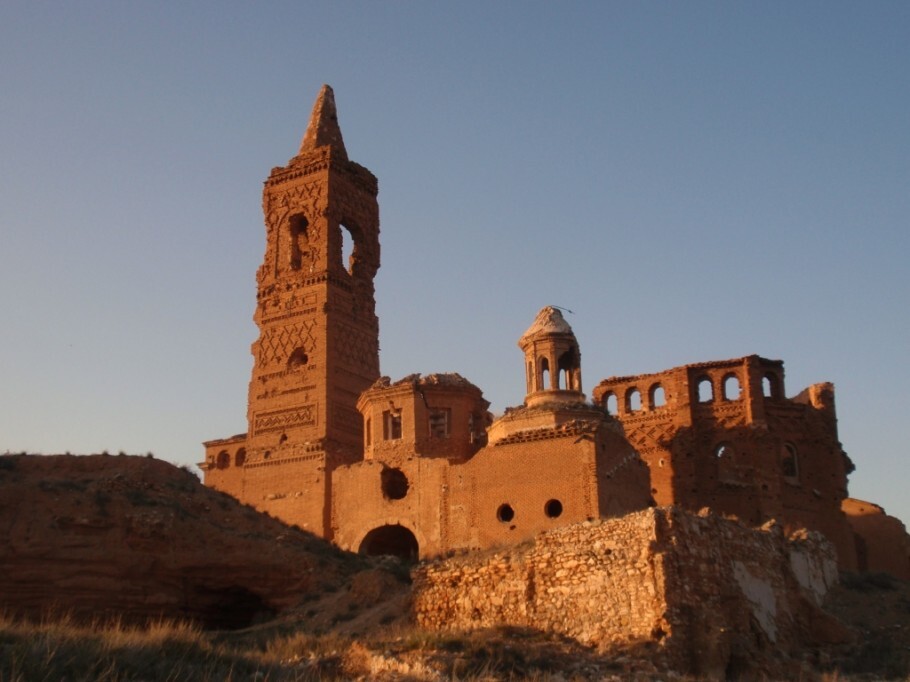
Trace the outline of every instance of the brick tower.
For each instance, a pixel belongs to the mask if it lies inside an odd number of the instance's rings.
[[[331,472],[336,466],[362,458],[363,436],[362,418],[356,406],[359,395],[379,377],[378,334],[373,281],[379,266],[377,179],[366,169],[348,159],[338,122],[332,88],[326,85],[320,91],[298,153],[285,167],[275,167],[264,184],[263,203],[266,231],[266,254],[257,274],[257,307],[254,317],[260,336],[252,345],[254,364],[248,392],[248,434],[206,443],[206,483],[285,520],[330,538]]]

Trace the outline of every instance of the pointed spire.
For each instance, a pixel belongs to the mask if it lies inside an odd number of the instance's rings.
[[[298,155],[313,151],[318,147],[329,146],[340,152],[346,159],[346,152],[340,128],[338,122],[333,90],[328,84],[322,86],[322,87],[314,105],[308,125],[299,150]]]

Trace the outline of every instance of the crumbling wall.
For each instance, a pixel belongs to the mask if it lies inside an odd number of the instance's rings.
[[[659,373],[606,379],[593,389],[593,397],[622,423],[626,437],[650,468],[652,493],[659,505],[679,505],[695,511],[706,506],[755,526],[774,518],[793,530],[805,527],[822,532],[836,546],[841,569],[856,569],[856,550],[850,528],[840,506],[847,493],[847,476],[853,466],[838,440],[833,384],[814,384],[793,398],[785,398],[783,362],[754,356],[682,366]]]
[[[848,498],[841,504],[856,539],[858,560],[857,565],[858,570],[872,572],[886,572],[901,579],[910,580],[910,538],[903,523],[895,517],[889,516],[881,506],[860,499]]]
[[[830,543],[817,533],[803,533],[796,545],[787,541],[778,525],[755,531],[709,513],[696,515],[671,506],[634,513],[620,518],[591,521],[546,532],[527,544],[500,551],[456,558],[427,564],[415,570],[413,610],[417,624],[433,629],[472,629],[506,624],[555,631],[604,649],[635,644],[655,647],[654,657],[670,667],[716,678],[755,666],[755,662],[782,656],[805,640],[807,625],[836,570],[836,556]],[[804,569],[801,584],[790,568],[793,552]]]

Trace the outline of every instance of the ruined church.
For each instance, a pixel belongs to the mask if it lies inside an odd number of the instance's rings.
[[[835,545],[842,568],[884,570],[910,578],[910,547],[902,525],[873,504],[847,498],[847,477],[853,466],[838,440],[833,386],[823,382],[786,398],[783,362],[754,356],[687,365],[662,372],[604,379],[593,388],[591,402],[583,392],[580,344],[558,309],[545,306],[518,340],[515,367],[526,379],[524,402],[494,419],[480,389],[458,374],[413,375],[394,381],[381,375],[374,281],[380,262],[378,184],[371,172],[347,157],[331,88],[323,85],[297,154],[285,166],[273,168],[263,188],[266,251],[257,275],[256,323],[260,334],[252,345],[254,365],[249,386],[247,432],[205,442],[204,483],[352,551],[420,558],[521,542],[547,529],[596,518],[618,516],[656,505],[676,505],[695,510],[706,507],[754,526],[774,519],[786,529],[808,528],[820,531]],[[354,244],[349,258],[342,256],[345,236]]]

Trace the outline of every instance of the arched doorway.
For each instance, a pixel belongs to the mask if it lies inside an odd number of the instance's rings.
[[[417,560],[419,552],[418,542],[412,531],[399,524],[380,526],[370,531],[364,538],[359,547],[359,553],[369,555],[393,555],[406,560]]]

